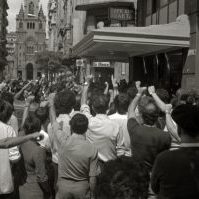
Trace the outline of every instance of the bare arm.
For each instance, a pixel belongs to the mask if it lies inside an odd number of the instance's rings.
[[[24,91],[32,82],[30,82],[26,84],[19,92],[15,94],[14,99],[14,100],[18,100],[21,95]]]
[[[146,87],[140,87],[141,83],[142,82],[136,82],[136,85],[138,92],[135,97],[132,101],[129,106],[128,113],[128,118],[136,118],[136,115],[135,110],[141,97],[143,93],[146,89]]]
[[[0,140],[0,148],[2,149],[6,149],[11,148],[24,143],[30,140],[34,140],[42,136],[40,135],[42,134],[36,133],[28,135],[27,136],[15,137],[10,137]]]
[[[21,127],[23,129],[24,124],[27,117],[28,117],[30,106],[35,97],[33,96],[29,96],[26,101],[25,103],[23,115]]]

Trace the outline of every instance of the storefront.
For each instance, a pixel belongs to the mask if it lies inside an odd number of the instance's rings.
[[[164,25],[156,25],[145,27],[104,27],[100,29],[96,29],[92,31],[79,42],[73,49],[73,55],[83,57],[89,60],[97,59],[103,61],[119,62],[124,63],[129,63],[129,75],[130,81],[140,80],[147,84],[154,84],[157,86],[162,86],[168,89],[176,84],[176,88],[180,86],[183,65],[186,59],[186,54],[190,44],[190,26],[189,21],[186,15],[182,15],[175,22]]]

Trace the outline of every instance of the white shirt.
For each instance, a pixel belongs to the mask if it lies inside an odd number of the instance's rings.
[[[48,132],[50,143],[51,150],[52,154],[52,161],[57,164],[58,164],[58,148],[60,145],[59,141],[54,134],[52,128],[51,124],[49,124],[48,127]],[[66,133],[63,135],[59,135],[64,138],[65,137],[67,137],[71,135],[70,127],[69,123],[71,118],[68,114],[61,114],[57,117],[56,121],[59,123],[62,123],[62,132]]]
[[[90,109],[88,105],[82,105],[81,108],[81,112],[86,115],[89,120],[89,125],[88,130],[86,134],[86,137],[88,141],[95,145],[95,146],[98,150],[98,158],[104,162],[118,158],[117,157],[117,148],[119,148],[124,145],[123,144],[123,134],[122,136],[119,130],[119,125],[115,122],[114,121],[109,119],[107,115],[103,114],[97,114],[94,118],[90,113]]]
[[[20,154],[18,149],[17,147],[13,147],[9,149],[0,149],[0,194],[8,194],[12,192],[13,190],[13,185],[11,169],[10,165],[10,161],[19,159],[20,158]],[[10,137],[16,137],[16,134],[12,127],[1,122],[0,123],[0,127],[1,131],[0,135],[0,139],[4,139]]]
[[[111,115],[110,114],[109,118],[114,121],[118,124],[119,124],[119,128],[120,132],[123,136],[124,142],[124,146],[122,148],[118,149],[117,153],[119,153],[116,155],[120,156],[124,155],[130,157],[128,156],[132,156],[131,149],[131,145],[129,133],[127,128],[127,124],[128,118],[127,114],[123,115],[119,114],[120,113],[116,113]]]

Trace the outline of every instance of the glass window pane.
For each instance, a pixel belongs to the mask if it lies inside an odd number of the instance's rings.
[[[177,15],[177,1],[175,1],[169,5],[169,22],[173,22],[176,21]]]
[[[151,24],[151,16],[148,16],[146,19],[146,26],[152,25]]]
[[[147,0],[147,15],[151,14],[152,12],[152,0]]]
[[[160,8],[159,17],[159,24],[167,24],[168,19],[167,21],[168,11],[168,6],[165,7],[161,9]]]
[[[160,0],[160,7],[162,7],[168,4],[168,0]]]
[[[178,14],[179,16],[185,13],[185,0],[180,0],[179,3],[179,13]]]

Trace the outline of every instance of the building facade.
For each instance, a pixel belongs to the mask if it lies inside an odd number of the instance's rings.
[[[120,0],[102,0],[98,1],[90,0],[78,0],[75,9],[86,13],[86,18],[84,28],[84,36],[90,34],[97,29],[112,28],[132,27],[136,26],[136,20],[137,14],[136,1],[128,0],[118,1]],[[91,73],[96,79],[100,79],[103,81],[110,81],[112,75],[114,75],[117,80],[126,79],[128,82],[129,78],[129,65],[128,60],[121,60],[114,57],[114,53],[110,48],[109,53],[104,54],[99,52],[97,55],[92,55],[92,53],[83,56],[80,54],[75,52],[76,47],[78,44],[74,48],[74,55],[82,57],[86,59],[86,64],[85,73]],[[79,40],[80,44],[83,39]],[[103,49],[100,50],[103,51]]]
[[[7,33],[6,40],[7,38],[6,50],[7,48],[8,56],[6,57],[7,59],[7,64],[4,71],[4,75],[6,78],[7,79],[17,79],[17,70],[15,62],[16,58],[15,60],[15,51],[16,37],[16,33],[14,32],[9,32],[11,33]]]
[[[7,11],[8,7],[7,0],[2,0],[0,4],[0,69],[1,73],[3,71],[7,63],[6,56],[7,56],[6,43],[6,36],[7,32],[6,28],[8,25],[7,15]],[[1,79],[2,77],[2,73],[1,74]]]
[[[16,17],[16,37],[15,56],[15,60],[17,71],[18,77],[22,77],[24,80],[28,79],[26,80],[36,79],[40,74],[41,73],[35,62],[36,57],[36,53],[44,51],[46,48],[46,16],[44,15],[42,7],[39,4],[39,0],[24,0],[24,6],[22,5],[18,15]]]
[[[199,66],[198,68],[199,60],[199,32],[198,28],[199,16],[198,14],[199,10],[199,1],[197,0],[138,0],[138,26],[146,26],[160,24],[166,24],[174,22],[178,16],[184,14],[188,15],[190,23],[190,47],[188,51],[182,49],[177,51],[172,52],[168,52],[168,57],[171,61],[170,62],[170,70],[165,73],[168,79],[162,78],[163,81],[167,81],[170,80],[170,82],[167,82],[168,86],[173,86],[177,88],[181,86],[186,89],[195,89],[199,90]]]

